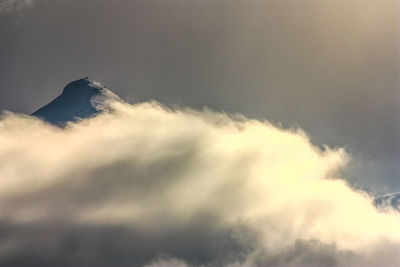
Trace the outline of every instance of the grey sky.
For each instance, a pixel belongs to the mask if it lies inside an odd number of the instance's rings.
[[[69,81],[88,76],[103,83],[117,94],[131,102],[154,99],[166,104],[199,108],[206,106],[219,110],[244,113],[248,116],[280,122],[286,127],[298,125],[310,134],[312,142],[320,145],[324,143],[333,146],[346,146],[356,159],[353,164],[352,182],[379,193],[400,190],[400,169],[399,78],[399,2],[395,0],[382,0],[236,1],[137,1],[119,0],[113,1],[97,0],[68,1],[37,0],[33,1],[3,1],[13,5],[0,13],[0,108],[18,112],[31,113],[57,96]]]

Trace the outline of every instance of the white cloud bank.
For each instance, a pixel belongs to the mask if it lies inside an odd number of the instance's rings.
[[[376,212],[371,199],[366,193],[352,190],[338,175],[349,159],[343,149],[320,149],[312,145],[302,130],[285,130],[264,122],[207,111],[169,110],[155,103],[147,103],[132,105],[116,103],[112,112],[59,129],[32,117],[6,113],[0,121],[0,232],[2,236],[0,251],[0,265],[21,266],[31,263],[36,266],[152,266],[185,266],[202,265],[209,266],[398,266],[400,249],[400,216],[395,214]]]

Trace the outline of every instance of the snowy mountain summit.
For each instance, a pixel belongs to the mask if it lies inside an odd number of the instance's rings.
[[[80,119],[91,117],[102,111],[109,109],[109,103],[113,101],[123,101],[118,96],[98,82],[97,82],[86,77],[69,83],[63,90],[62,94],[49,103],[30,115],[38,117],[50,123],[60,126],[64,125],[70,121],[76,121]]]

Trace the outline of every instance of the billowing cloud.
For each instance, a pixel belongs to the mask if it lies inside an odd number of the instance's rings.
[[[35,118],[11,113],[4,114],[0,123],[0,211],[0,232],[2,237],[0,249],[0,265],[15,266],[88,266],[355,266],[397,266],[399,262],[400,244],[400,216],[394,213],[380,213],[372,205],[372,199],[365,193],[351,189],[339,175],[350,158],[342,148],[314,147],[301,129],[283,129],[268,122],[248,119],[239,115],[232,116],[207,110],[197,111],[186,109],[168,110],[155,102],[132,105],[114,102],[112,112],[69,125],[64,129],[51,126]]]
[[[33,4],[33,0],[2,0],[0,3],[0,14],[14,11],[18,11],[22,9],[27,7],[31,7]]]

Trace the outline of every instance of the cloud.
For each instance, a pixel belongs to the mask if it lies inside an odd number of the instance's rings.
[[[133,105],[114,103],[112,112],[72,124],[61,130],[32,117],[10,113],[4,113],[0,123],[0,211],[0,230],[2,237],[0,252],[0,265],[15,266],[104,266],[359,266],[397,266],[399,262],[400,242],[399,214],[377,212],[368,194],[350,188],[339,175],[350,158],[343,149],[326,147],[322,150],[313,145],[301,129],[283,129],[266,122],[248,119],[239,115],[232,116],[207,110],[197,111],[186,109],[170,110],[156,103],[151,102]]]
[[[0,3],[0,15],[4,13],[7,13],[15,11],[19,11],[25,8],[34,6],[33,5],[33,0],[2,0]]]

